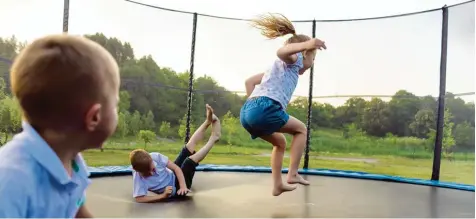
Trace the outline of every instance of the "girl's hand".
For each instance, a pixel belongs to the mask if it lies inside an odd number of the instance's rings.
[[[327,49],[327,48],[324,41],[321,40],[316,38],[314,38],[312,39],[308,41],[307,40],[309,50],[316,49],[322,50],[323,49]]]

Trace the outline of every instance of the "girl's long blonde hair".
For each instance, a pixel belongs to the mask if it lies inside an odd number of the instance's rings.
[[[301,34],[296,34],[296,30],[291,21],[281,14],[275,13],[270,13],[261,15],[251,21],[251,25],[257,29],[261,30],[261,34],[270,39],[274,39],[290,34],[294,35],[288,39],[285,43],[295,43],[304,42],[311,39],[309,36]]]

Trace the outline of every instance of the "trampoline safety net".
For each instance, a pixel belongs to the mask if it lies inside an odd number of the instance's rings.
[[[325,40],[328,50],[318,51],[313,67],[301,76],[291,102],[286,110],[292,116],[306,124],[308,131],[305,154],[301,162],[302,172],[324,175],[390,180],[474,191],[475,126],[474,85],[475,36],[474,31],[474,0],[461,4],[409,15],[375,19],[332,21],[297,21],[293,23],[297,32]],[[83,155],[94,174],[130,173],[128,154],[133,149],[142,148],[148,151],[158,151],[173,159],[205,119],[205,104],[211,105],[222,126],[221,139],[198,168],[202,170],[257,171],[269,172],[272,145],[260,139],[253,140],[240,123],[240,110],[246,99],[245,82],[250,76],[268,71],[276,56],[276,50],[285,43],[286,37],[273,40],[267,39],[245,19],[230,19],[166,9],[129,1],[117,1],[71,0],[66,11],[56,2],[40,13],[43,3],[36,1],[26,6],[16,1],[6,0],[9,9],[0,14],[0,19],[5,21],[0,29],[0,142],[4,144],[21,129],[20,109],[10,91],[9,72],[11,63],[24,46],[36,38],[47,34],[60,33],[60,24],[69,34],[83,35],[99,43],[113,55],[121,69],[121,89],[117,130],[101,149],[84,151]],[[19,18],[11,21],[20,10],[27,14],[38,14],[34,20]],[[289,148],[293,135],[286,135],[288,146],[283,166],[289,166]],[[203,146],[210,134],[210,128],[199,146]]]

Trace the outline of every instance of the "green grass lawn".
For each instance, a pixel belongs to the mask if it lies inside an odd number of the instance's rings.
[[[309,168],[319,168],[361,171],[372,173],[392,175],[415,178],[428,179],[431,177],[432,159],[413,159],[404,157],[351,154],[346,154],[332,153],[322,154],[311,152],[310,157]],[[271,153],[271,149],[236,147],[232,147],[221,145],[216,145],[207,158],[201,163],[208,164],[243,165],[270,166],[270,157],[262,155]],[[122,165],[128,165],[128,155],[130,151],[137,147],[133,144],[127,144],[121,143],[120,147],[116,144],[107,144],[104,151],[94,150],[85,151],[83,155],[89,166]],[[454,182],[474,185],[475,181],[475,177],[474,160],[468,160],[463,161],[459,160],[455,161],[442,160],[440,177],[442,181]],[[166,144],[152,144],[147,146],[146,150],[151,151],[157,151],[173,159],[175,158],[181,148],[181,144],[177,143],[168,143]],[[334,160],[331,158],[363,158],[377,160],[373,163],[358,161]],[[285,157],[284,162],[284,167],[288,167],[289,159]],[[322,157],[315,157],[317,155]]]

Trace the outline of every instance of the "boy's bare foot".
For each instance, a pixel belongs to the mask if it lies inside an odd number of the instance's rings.
[[[221,136],[219,135],[221,134],[212,134],[210,137],[210,141],[214,142],[218,142],[219,141]]]
[[[297,174],[293,176],[289,176],[288,174],[287,181],[290,184],[295,184],[310,185],[309,181],[305,180],[301,175]]]
[[[206,104],[206,119],[209,124],[211,124],[214,120],[214,115],[213,108],[208,104]]]
[[[212,117],[212,122],[215,123],[217,121],[219,121],[219,119],[214,113]]]
[[[294,186],[281,184],[280,186],[277,186],[273,188],[272,195],[274,196],[278,196],[284,192],[287,192],[295,190],[298,187]]]
[[[221,125],[220,121],[217,116],[213,114],[212,132],[210,138],[212,141],[216,142],[220,139],[221,135]]]

